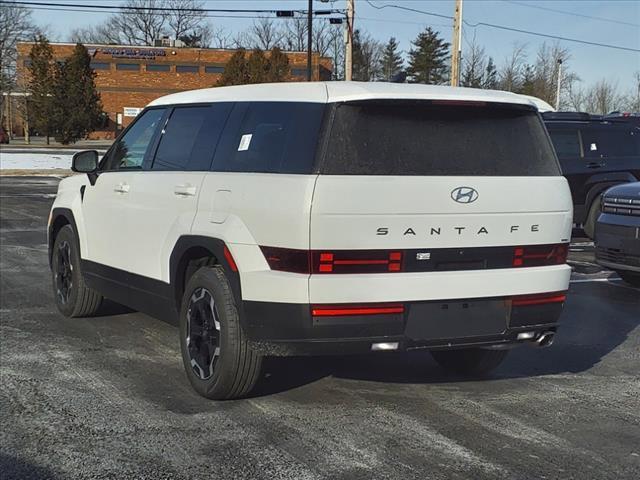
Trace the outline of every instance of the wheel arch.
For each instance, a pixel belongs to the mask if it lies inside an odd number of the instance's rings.
[[[230,283],[237,307],[241,309],[242,301],[239,271],[229,263],[225,254],[226,245],[223,240],[211,237],[192,235],[180,236],[173,249],[169,260],[170,283],[172,287],[176,308],[179,311],[186,283],[195,270],[190,270],[191,265],[218,265],[222,267]]]
[[[51,216],[51,221],[48,227],[48,255],[49,265],[51,268],[52,262],[53,246],[57,235],[62,228],[66,225],[71,225],[75,233],[76,247],[78,250],[80,257],[82,258],[80,250],[80,243],[78,237],[78,230],[72,210],[65,208],[53,208]]]

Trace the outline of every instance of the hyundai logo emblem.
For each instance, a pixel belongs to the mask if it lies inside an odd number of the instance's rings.
[[[479,196],[478,192],[474,189],[470,187],[466,187],[462,186],[454,189],[451,193],[451,198],[455,201],[459,203],[464,203],[466,204],[474,202]]]

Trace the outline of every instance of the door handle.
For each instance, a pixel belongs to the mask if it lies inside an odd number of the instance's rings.
[[[183,185],[176,185],[174,188],[174,194],[178,196],[195,196],[196,194],[196,187],[189,184],[185,184]]]
[[[587,168],[593,169],[605,167],[605,163],[603,162],[591,162],[587,164]]]
[[[130,187],[128,184],[124,183],[118,183],[114,188],[114,192],[121,193],[128,193],[130,188]]]

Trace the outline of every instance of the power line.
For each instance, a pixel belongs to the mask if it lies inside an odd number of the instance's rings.
[[[640,49],[615,45],[601,43],[549,34],[542,33],[495,24],[483,22],[471,23],[463,19],[464,24],[472,28],[482,26],[536,36],[583,44],[634,52],[640,52]],[[370,0],[366,0],[369,5],[377,9],[393,8],[449,19],[453,19],[453,17],[434,13],[393,4],[387,4],[378,6],[373,4]]]
[[[24,1],[0,0],[0,4],[10,4],[26,6],[51,7],[60,7],[86,9],[119,10],[124,12],[129,11],[147,11],[170,12],[177,11],[199,13],[205,12],[222,13],[276,13],[283,9],[223,9],[201,8],[187,8],[130,6],[110,5],[83,4]],[[336,13],[344,13],[345,9],[328,9],[323,11],[331,14]],[[293,12],[306,14],[307,10],[288,10]]]
[[[475,28],[479,26],[487,26],[487,27],[510,31],[559,40],[583,44],[627,51],[640,52],[640,49],[615,45],[607,44],[572,38],[555,35],[536,32],[499,25],[482,22],[472,23],[465,21],[463,21],[468,27]]]
[[[636,27],[640,27],[640,24],[633,23],[620,20],[613,19],[596,16],[587,15],[574,12],[567,11],[555,9],[538,5],[534,5],[512,0],[503,0],[509,3],[520,6],[532,8],[546,11],[590,19],[630,26]]]

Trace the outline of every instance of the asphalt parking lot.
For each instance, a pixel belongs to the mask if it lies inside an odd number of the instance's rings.
[[[584,238],[575,241],[570,259],[576,270],[556,344],[547,349],[517,348],[488,380],[476,381],[445,375],[427,353],[394,354],[349,358],[304,358],[272,359],[255,398],[219,403],[202,399],[190,388],[182,369],[176,327],[112,304],[97,318],[67,319],[58,314],[53,301],[46,255],[46,221],[58,180],[50,177],[0,177],[0,445],[0,478],[82,478],[359,479],[511,478],[516,479],[640,479],[640,291],[624,285],[611,273],[594,266],[592,247]]]

